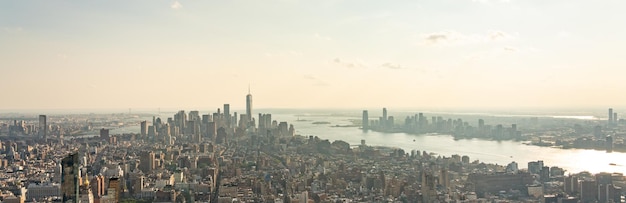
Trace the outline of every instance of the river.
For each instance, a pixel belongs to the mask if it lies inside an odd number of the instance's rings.
[[[307,136],[312,135],[324,139],[345,141],[353,145],[359,145],[363,139],[367,145],[403,148],[407,152],[414,150],[431,152],[443,156],[450,156],[456,154],[469,156],[471,161],[477,160],[481,162],[505,165],[513,161],[517,162],[520,168],[526,168],[528,162],[542,160],[545,166],[557,166],[566,170],[566,174],[587,171],[594,173],[603,172],[611,172],[626,173],[626,153],[613,152],[609,153],[604,151],[575,149],[564,149],[527,145],[521,142],[511,141],[497,141],[477,139],[466,139],[456,140],[450,135],[437,135],[433,134],[415,135],[403,133],[385,133],[370,131],[365,133],[357,127],[332,127],[338,125],[351,125],[350,119],[361,119],[353,115],[336,115],[320,113],[299,115],[295,112],[288,112],[272,113],[272,120],[285,121],[295,126],[297,134]],[[112,130],[111,134],[130,133],[139,133],[139,126],[129,126]],[[331,124],[312,124],[317,121],[322,122],[328,122]]]
[[[469,156],[471,161],[478,160],[482,162],[505,165],[513,161],[517,162],[520,168],[526,168],[528,162],[542,160],[545,166],[556,166],[566,169],[566,174],[587,171],[594,173],[603,172],[611,172],[626,173],[626,153],[613,152],[609,153],[604,151],[575,149],[565,149],[527,145],[521,142],[511,141],[496,141],[476,139],[466,139],[456,140],[450,135],[436,135],[432,134],[416,135],[401,133],[364,132],[356,127],[330,127],[337,125],[351,125],[350,119],[361,119],[357,117],[342,116],[342,117],[321,115],[300,117],[286,114],[273,115],[273,119],[287,121],[295,126],[297,134],[318,136],[323,139],[336,140],[342,140],[354,145],[360,144],[361,140],[365,140],[367,145],[398,147],[406,151],[417,150],[430,152],[445,156],[450,156],[456,154]],[[316,121],[326,121],[332,123],[327,125],[311,124]],[[305,119],[308,121],[296,121],[299,119]]]

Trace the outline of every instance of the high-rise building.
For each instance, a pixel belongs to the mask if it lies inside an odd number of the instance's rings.
[[[186,115],[184,110],[180,110],[174,117],[175,125],[176,126],[181,130],[179,131],[184,131],[186,129],[185,126],[187,119],[187,115]]]
[[[92,188],[93,195],[97,200],[105,194],[105,190],[104,183],[105,183],[104,176],[100,174],[95,176],[94,176],[90,184]]]
[[[251,123],[252,121],[252,96],[249,89],[249,92],[246,97],[246,115],[247,123]]]
[[[608,109],[608,114],[609,118],[608,119],[608,123],[609,125],[613,123],[613,109],[611,108]]]
[[[231,120],[230,109],[230,105],[228,104],[224,104],[223,106],[225,123],[227,127],[231,127]]]
[[[47,119],[46,115],[39,115],[39,136],[45,140],[46,138],[47,140],[47,132],[48,128],[47,123]]]
[[[223,107],[224,113],[222,114],[226,115],[230,115],[230,104],[224,104]]]
[[[107,140],[108,142],[109,138],[109,129],[105,129],[103,128],[101,129],[100,130],[100,138],[103,139]]]
[[[483,131],[485,126],[484,121],[483,119],[479,119],[478,122],[478,127],[479,131],[483,132],[481,131]]]
[[[62,165],[62,169],[61,186],[63,198],[63,202],[79,202],[79,187],[80,183],[79,178],[79,163],[80,165],[78,153],[73,153],[62,159],[61,163]]]
[[[368,112],[367,110],[363,110],[362,121],[362,126],[363,130],[368,130],[369,128],[369,119]]]
[[[140,123],[141,137],[144,138],[147,136],[148,132],[147,120],[146,122],[145,120]]]
[[[107,192],[109,196],[112,196],[113,201],[118,203],[121,195],[121,183],[119,178],[115,177],[109,179],[109,186]]]
[[[155,153],[151,151],[147,152],[142,152],[140,155],[140,160],[139,169],[145,173],[147,174],[151,172],[155,167],[154,166],[155,157]]]
[[[584,180],[579,183],[579,191],[580,199],[584,202],[588,202],[595,201],[598,195],[598,187],[596,181],[588,180]]]
[[[387,109],[385,108],[383,108],[383,120],[387,120]]]

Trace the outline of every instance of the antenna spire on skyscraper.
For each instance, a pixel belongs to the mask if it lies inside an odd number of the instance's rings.
[[[250,87],[250,83],[248,86],[248,94],[251,94]]]

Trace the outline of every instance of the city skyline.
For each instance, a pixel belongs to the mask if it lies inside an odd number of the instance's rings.
[[[152,108],[199,108],[218,107],[226,101],[240,101],[249,83],[255,95],[255,108],[414,108],[593,108],[618,107],[626,102],[626,96],[615,91],[626,87],[619,82],[624,72],[620,68],[626,61],[618,53],[622,52],[626,31],[618,26],[625,15],[620,10],[626,3],[622,2],[486,0],[407,1],[390,2],[329,0],[312,2],[292,0],[277,0],[264,2],[233,1],[225,2],[164,1],[52,2],[21,1],[0,3],[0,80],[9,87],[0,101],[0,109],[103,109]],[[244,108],[242,103],[233,103],[234,110]]]

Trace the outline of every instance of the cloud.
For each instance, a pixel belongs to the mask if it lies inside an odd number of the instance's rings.
[[[327,36],[323,36],[318,33],[316,33],[315,32],[314,37],[317,39],[328,41],[330,41],[333,39]]]
[[[485,34],[465,34],[454,31],[443,31],[424,34],[421,35],[421,45],[462,45],[469,44],[488,43],[490,42],[507,40],[516,38],[514,36],[503,31],[494,30],[490,30]]]
[[[183,6],[180,2],[176,1],[172,3],[170,7],[173,9],[179,9],[183,8]]]
[[[442,32],[427,33],[429,34],[422,35],[423,42],[426,44],[431,45],[439,45],[454,44],[468,42],[470,41],[470,37],[454,31],[440,31]]]
[[[303,78],[307,80],[312,82],[312,85],[317,86],[329,86],[329,84],[322,80],[312,75],[304,75]]]
[[[517,52],[518,50],[518,49],[514,47],[507,46],[503,48],[505,49],[503,50],[510,52]]]
[[[488,36],[489,39],[493,41],[504,40],[508,39],[512,39],[513,38],[512,35],[509,34],[502,31],[489,31]]]
[[[381,65],[381,67],[391,69],[404,69],[404,67],[398,64],[389,63],[385,63]]]
[[[425,41],[426,40],[430,42],[435,44],[440,42],[447,41],[448,39],[448,35],[444,34],[438,34],[434,33],[436,34],[430,34],[425,37]]]
[[[364,68],[368,67],[366,64],[360,61],[353,62],[351,61],[346,61],[342,59],[338,58],[335,58],[332,62],[335,64],[340,65],[347,68]]]

